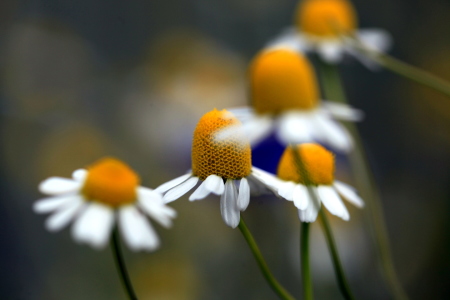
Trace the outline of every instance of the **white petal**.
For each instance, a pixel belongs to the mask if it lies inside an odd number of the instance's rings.
[[[208,196],[211,192],[211,191],[206,188],[206,181],[205,181],[190,195],[189,200],[192,201],[203,199]]]
[[[346,221],[348,221],[350,217],[348,211],[336,191],[330,186],[318,186],[317,189],[318,194],[321,201],[331,214],[335,215],[341,218]]]
[[[171,202],[179,198],[185,194],[194,187],[197,183],[199,179],[198,177],[191,177],[186,181],[173,188],[165,194],[163,198],[165,203]]]
[[[293,201],[293,197],[295,188],[296,188],[296,184],[295,183],[290,181],[291,182],[285,182],[284,184],[280,185],[278,191],[277,191],[279,195],[289,201]]]
[[[142,210],[161,225],[167,228],[172,226],[172,219],[176,217],[177,214],[175,210],[164,203],[162,197],[159,193],[154,191],[147,188],[140,187],[138,190],[138,203]]]
[[[270,41],[264,48],[268,51],[279,49],[286,49],[299,52],[304,52],[308,50],[307,40],[300,34],[296,28],[292,27],[286,29],[278,36]]]
[[[255,145],[259,143],[271,133],[273,125],[273,119],[269,116],[255,116],[243,122],[242,127],[247,139],[251,144]]]
[[[345,104],[329,101],[322,101],[322,107],[335,118],[348,121],[361,121],[364,117],[364,112],[358,109],[355,109]]]
[[[238,199],[237,204],[238,209],[241,211],[246,211],[244,210],[248,207],[250,200],[250,187],[246,178],[242,178],[240,182]]]
[[[123,238],[128,247],[134,251],[145,250],[151,251],[157,249],[160,243],[159,239],[156,233],[152,227],[143,215],[132,205],[128,205],[119,209],[119,226]]]
[[[240,221],[240,212],[237,206],[237,196],[238,198],[236,186],[234,184],[232,179],[228,179],[225,184],[225,190],[221,197],[220,204],[222,218],[227,225],[233,228],[237,227]]]
[[[392,44],[392,38],[390,34],[386,31],[381,29],[361,29],[357,31],[357,36],[362,43],[367,47],[374,50],[381,52],[386,52],[391,48]]]
[[[307,187],[301,184],[297,184],[294,189],[293,192],[293,200],[294,204],[297,208],[301,210],[305,210],[308,204],[309,196]]]
[[[305,210],[298,210],[299,217],[302,222],[314,222],[316,219],[321,205],[320,200],[317,204],[308,194],[308,202],[307,206]],[[314,191],[315,193],[315,188]]]
[[[253,178],[262,183],[271,190],[276,191],[278,190],[280,186],[283,182],[275,177],[275,176],[265,171],[253,166],[252,168],[252,172],[251,174]]]
[[[309,113],[301,112],[290,112],[284,114],[279,118],[279,122],[277,130],[277,136],[282,143],[287,144],[293,143],[297,144],[299,143],[310,142],[313,138],[311,134],[311,126],[310,117]]]
[[[83,206],[85,205],[85,201],[80,197],[74,198],[71,202],[62,207],[56,212],[52,215],[46,220],[45,227],[50,231],[54,232],[63,229],[66,225],[70,223],[77,214],[82,211]]]
[[[192,175],[193,174],[189,173],[182,176],[178,177],[163,184],[156,188],[155,191],[159,192],[160,193],[164,193],[169,190],[178,185],[184,182],[189,179]]]
[[[330,63],[334,64],[339,62],[342,60],[343,52],[344,49],[342,44],[340,42],[336,41],[331,41],[329,42],[323,42],[319,45],[317,50],[323,60],[329,63]]]
[[[33,210],[37,213],[46,213],[54,211],[74,201],[76,201],[81,197],[78,195],[60,195],[62,196],[57,196],[41,199],[34,203],[33,208]]]
[[[70,179],[58,177],[52,177],[47,179],[40,183],[39,188],[40,192],[46,194],[52,195],[56,195],[66,193],[75,192],[79,190],[81,188],[82,184],[79,182]]]
[[[351,186],[339,181],[335,180],[333,185],[340,194],[348,201],[356,206],[360,208],[364,207],[364,201],[357,195],[356,190],[352,187]]]
[[[95,248],[99,249],[104,247],[108,241],[112,227],[114,223],[114,211],[109,207],[99,203],[92,202],[81,214],[75,222],[72,228],[72,233],[73,237],[77,242],[86,243]]]
[[[336,121],[331,120],[327,115],[323,114],[317,114],[314,121],[316,125],[316,131],[318,134],[318,138],[322,139],[331,146],[336,149],[342,151],[347,152],[351,150],[353,146],[353,141],[350,135],[344,127]]]
[[[72,174],[72,178],[77,181],[80,182],[84,182],[86,177],[87,177],[88,171],[84,169],[77,169],[79,170],[75,170]]]
[[[191,201],[202,199],[209,195],[211,192],[215,194],[220,195],[224,192],[224,186],[223,179],[220,177],[216,175],[209,175],[205,180],[194,192],[189,198],[190,202]]]

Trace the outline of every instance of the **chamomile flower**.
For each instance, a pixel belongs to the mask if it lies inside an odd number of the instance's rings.
[[[269,43],[268,48],[288,47],[301,52],[307,52],[314,51],[318,53],[325,62],[332,63],[337,63],[341,61],[344,53],[348,53],[353,55],[369,67],[374,67],[374,62],[359,52],[354,46],[353,37],[360,41],[365,48],[380,52],[385,52],[391,47],[391,37],[386,31],[379,29],[358,29],[358,23],[356,11],[350,1],[346,0],[303,0],[298,5],[295,16],[295,26],[286,30],[283,34]]]
[[[34,211],[38,213],[52,213],[45,223],[46,228],[52,232],[61,230],[73,220],[72,232],[73,238],[78,242],[88,244],[95,248],[103,248],[109,240],[110,233],[116,221],[126,243],[131,250],[155,250],[160,244],[157,234],[146,219],[145,214],[149,216],[165,227],[170,227],[176,214],[174,210],[164,204],[161,194],[151,189],[139,186],[140,179],[137,174],[121,161],[113,158],[104,158],[91,165],[87,170],[83,169],[76,170],[70,179],[58,177],[52,177],[45,180],[39,185],[39,190],[50,197],[39,200],[34,205]]]
[[[240,121],[231,113],[226,110],[219,111],[214,109],[203,116],[199,121],[194,131],[192,149],[192,169],[189,173],[161,185],[154,190],[165,194],[163,199],[166,203],[176,200],[194,188],[198,182],[202,182],[198,188],[190,195],[189,200],[193,201],[203,199],[212,193],[220,196],[220,207],[222,218],[227,225],[233,228],[237,227],[240,221],[240,211],[244,211],[250,203],[250,188],[265,187],[253,174],[260,171],[251,165],[251,152],[250,145],[242,130]]]
[[[343,202],[341,196],[354,205],[360,208],[364,206],[363,200],[359,197],[354,188],[344,183],[334,179],[334,170],[335,164],[333,154],[318,144],[302,144],[295,146],[296,150],[291,147],[287,147],[280,160],[277,172],[278,179],[273,179],[262,171],[258,174],[260,179],[278,193],[281,197],[293,202],[298,209],[299,217],[302,222],[315,222],[322,203],[330,213],[339,217],[344,220],[349,220],[350,216],[348,211]],[[298,153],[301,158],[303,169],[299,170],[294,151]],[[308,188],[311,188],[316,197],[311,197]],[[318,203],[314,200],[317,199]]]
[[[327,144],[337,150],[345,152],[351,150],[353,143],[351,136],[345,128],[335,120],[358,121],[362,118],[363,113],[346,105],[320,100],[318,86],[313,68],[309,62],[302,54],[287,49],[265,50],[255,57],[250,67],[250,87],[252,108],[237,108],[232,110],[243,123],[245,130],[251,143],[256,144],[265,138],[274,130],[278,140],[284,144],[309,142],[316,141]]]

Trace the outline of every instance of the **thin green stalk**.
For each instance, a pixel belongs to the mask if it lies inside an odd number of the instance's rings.
[[[350,289],[346,278],[344,272],[338,253],[335,241],[326,215],[323,209],[324,208],[320,208],[319,214],[321,222],[326,238],[327,244],[329,248],[331,254],[335,272],[338,282],[341,291],[345,299],[351,300],[354,299]]]
[[[352,135],[355,142],[355,148],[349,155],[350,161],[357,187],[362,196],[365,201],[367,209],[365,210],[369,216],[370,222],[369,223],[372,234],[374,236],[376,247],[380,260],[385,279],[395,299],[400,300],[408,299],[399,281],[392,261],[392,257],[382,208],[381,201],[364,149],[360,136],[356,127],[353,123],[344,124]],[[331,100],[342,103],[347,103],[346,98],[337,67],[319,61],[319,69],[324,88],[325,98]]]
[[[319,211],[323,226],[328,247],[331,254],[333,264],[339,287],[341,292],[345,299],[350,300],[354,299],[344,272],[338,253],[337,249],[332,232],[325,214],[321,208]],[[312,187],[313,187],[312,183],[310,182],[308,173],[302,161],[300,151],[299,153],[298,148],[293,145],[289,146],[293,149],[294,158],[297,165],[300,176],[302,177],[308,190],[309,195],[312,200],[314,205],[318,208],[320,207],[320,203],[318,198],[315,192]]]
[[[238,226],[245,239],[251,250],[263,275],[270,286],[280,299],[291,300],[295,299],[281,286],[270,271],[268,266],[263,257],[251,233],[245,223],[241,216],[240,222]]]
[[[301,269],[303,285],[304,295],[304,300],[310,300],[314,299],[313,294],[313,288],[311,275],[309,253],[309,242],[310,224],[302,221],[301,226],[301,237],[300,235],[301,242],[300,247],[301,245]]]
[[[111,246],[117,270],[121,279],[124,289],[130,300],[136,300],[138,299],[135,293],[130,279],[127,271],[126,266],[120,246],[119,235],[117,228],[115,227],[113,230],[111,242]]]
[[[393,57],[386,54],[373,51],[375,50],[368,49],[360,42],[357,40],[354,41],[356,47],[366,55],[382,66],[391,71],[418,83],[424,85],[442,93],[450,97],[450,83],[428,72],[416,67],[401,61]]]

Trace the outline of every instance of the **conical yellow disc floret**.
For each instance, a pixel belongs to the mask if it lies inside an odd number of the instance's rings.
[[[192,170],[193,174],[203,180],[210,175],[216,175],[226,179],[239,179],[248,176],[251,172],[251,151],[249,143],[241,130],[241,124],[239,120],[235,118],[233,114],[225,110],[219,111],[214,109],[203,116],[199,121],[193,135],[192,156]]]
[[[114,158],[104,158],[95,163],[88,168],[88,174],[81,193],[89,200],[101,202],[114,207],[125,204],[136,202],[136,189],[140,182],[140,177],[124,163]]]
[[[356,13],[351,3],[346,0],[304,0],[298,5],[296,16],[296,25],[301,31],[311,35],[323,37],[332,37],[344,33],[351,33],[357,26],[357,20]]]
[[[264,51],[255,57],[250,68],[251,90],[251,95],[254,108],[257,113],[263,114],[267,113],[276,114],[287,110],[298,109],[304,110],[316,107],[319,95],[315,74],[310,63],[303,55],[289,50],[279,49],[280,50]]]
[[[297,150],[300,155],[304,171],[307,171],[309,183],[315,185],[331,185],[334,179],[334,158],[333,154],[318,144],[302,144],[297,146],[296,152]],[[304,179],[304,176],[298,166],[294,152],[292,147],[287,147],[280,160],[277,173],[278,177],[287,181],[292,181],[297,183],[308,184]]]

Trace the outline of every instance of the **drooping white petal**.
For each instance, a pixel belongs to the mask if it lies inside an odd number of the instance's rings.
[[[211,192],[217,195],[222,195],[224,191],[225,187],[222,177],[215,175],[209,175],[205,180],[205,188]]]
[[[82,197],[79,195],[69,194],[71,195],[65,195],[49,197],[47,198],[41,199],[34,203],[33,208],[33,210],[37,213],[46,213],[54,211],[71,203],[72,202],[77,201]]]
[[[322,59],[327,62],[333,64],[338,63],[342,60],[344,47],[343,46],[339,41],[330,41],[328,42],[323,42],[318,45],[317,46],[317,50]]]
[[[53,232],[58,231],[64,228],[68,224],[72,221],[77,214],[82,211],[84,205],[86,205],[85,201],[80,197],[74,198],[68,203],[62,207],[52,215],[46,220],[45,225],[46,229]]]
[[[358,195],[353,187],[342,182],[335,180],[333,184],[337,191],[339,193],[348,201],[356,206],[360,208],[364,207],[364,202]]]
[[[283,182],[275,177],[275,176],[265,171],[253,166],[252,169],[251,177],[252,177],[260,182],[261,182],[268,188],[276,192],[279,188],[280,184],[284,183]]]
[[[255,145],[257,144],[265,138],[271,133],[273,125],[273,119],[269,116],[259,116],[255,115],[254,117],[250,118],[243,122],[242,127],[243,133],[244,131],[245,136],[250,143],[250,144]]]
[[[286,182],[283,184],[279,185],[277,192],[279,195],[289,201],[293,201],[294,197],[294,191],[296,187],[296,185],[294,182],[290,181],[291,182]]]
[[[88,172],[87,170],[83,169],[76,169],[72,174],[72,178],[77,181],[80,182],[84,182],[87,176]]]
[[[310,113],[306,112],[288,112],[281,115],[278,121],[277,136],[280,141],[285,144],[295,143],[296,144],[301,143],[308,142],[312,141],[311,128],[312,125],[310,121]]]
[[[154,190],[160,193],[164,193],[169,190],[178,185],[184,182],[189,179],[193,175],[190,173],[183,175],[167,182],[161,185]]]
[[[323,114],[317,114],[315,117],[314,122],[316,126],[316,131],[319,138],[330,144],[334,148],[341,151],[347,152],[351,150],[353,146],[353,141],[350,135],[347,131],[342,125],[337,122],[330,119],[327,115]]]
[[[330,186],[318,186],[317,189],[318,194],[321,201],[331,214],[335,215],[341,218],[346,221],[348,221],[350,217],[347,209],[343,203],[341,199],[335,190]]]
[[[86,208],[76,220],[72,228],[72,233],[73,237],[77,242],[86,243],[95,248],[99,249],[104,247],[108,241],[112,227],[114,223],[114,213],[112,208],[102,204],[93,202],[86,207]]]
[[[286,49],[303,53],[309,49],[307,42],[303,36],[298,31],[295,27],[290,27],[285,30],[279,35],[275,38],[269,41],[269,43],[264,47],[267,51],[279,49]]]
[[[349,121],[354,121],[352,122],[361,121],[364,117],[364,112],[358,109],[355,109],[348,105],[340,103],[329,101],[322,101],[322,107],[330,114],[334,117],[338,119]]]
[[[176,217],[177,213],[174,209],[166,205],[163,200],[161,195],[159,193],[147,188],[139,187],[138,190],[138,203],[144,212],[156,221],[161,225],[167,228],[172,226],[172,219]]]
[[[211,193],[206,187],[205,181],[203,181],[201,185],[190,195],[189,200],[192,201],[204,199],[206,197]]]
[[[309,200],[309,196],[307,187],[301,184],[297,184],[294,189],[293,192],[293,200],[294,204],[297,208],[301,210],[305,210],[308,204]]]
[[[308,194],[308,202],[307,206],[305,210],[298,210],[299,217],[302,222],[309,222],[307,223],[314,222],[317,218],[317,216],[321,206],[320,200],[319,202],[314,201]],[[315,188],[314,191],[316,193]]]
[[[391,48],[393,40],[391,35],[387,31],[380,29],[359,29],[356,34],[359,40],[363,43],[365,47],[381,52],[386,52]]]
[[[240,212],[237,206],[237,201],[238,195],[236,187],[234,184],[232,179],[228,179],[225,184],[225,190],[221,197],[220,204],[222,218],[227,225],[233,228],[237,227],[240,221]]]
[[[81,183],[70,179],[58,177],[51,177],[40,183],[39,187],[39,191],[42,193],[52,195],[57,195],[67,193],[79,191],[82,185]]]
[[[193,188],[197,183],[199,179],[198,177],[191,177],[186,181],[173,188],[164,195],[163,199],[165,203],[168,203],[173,201],[179,198],[185,194]]]
[[[237,204],[238,209],[241,211],[246,211],[244,210],[248,207],[250,200],[250,187],[246,178],[242,178],[240,182],[238,199]]]
[[[152,227],[143,215],[137,210],[135,206],[131,205],[127,205],[119,209],[119,227],[121,231],[122,236],[125,242],[129,248],[135,251],[144,250],[150,251],[155,250],[160,245],[159,238],[156,233]]]

